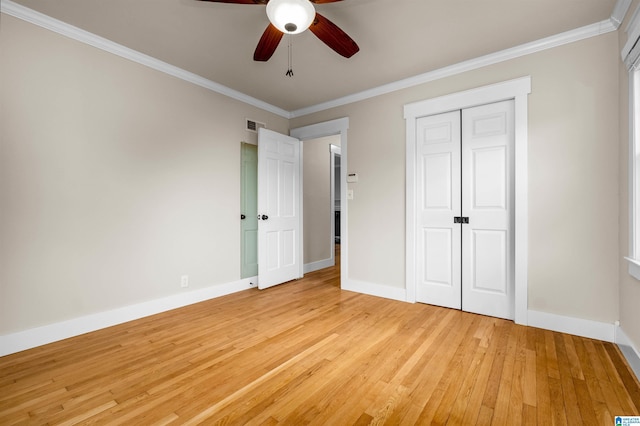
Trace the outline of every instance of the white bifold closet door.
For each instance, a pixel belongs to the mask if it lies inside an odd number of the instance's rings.
[[[513,150],[514,132],[513,101],[506,101],[417,119],[417,222],[417,301],[492,316],[510,319],[514,317],[513,234]]]

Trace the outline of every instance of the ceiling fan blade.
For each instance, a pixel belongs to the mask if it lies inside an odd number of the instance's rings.
[[[244,4],[265,4],[269,1],[267,0],[199,0],[202,1],[214,2],[223,3]]]
[[[273,24],[269,24],[269,25],[264,32],[255,50],[253,59],[256,61],[268,61],[271,57],[275,51],[281,40],[284,34],[276,28]]]
[[[328,46],[339,54],[347,58],[349,58],[359,51],[359,48],[355,41],[336,25],[332,22],[318,13],[317,13],[314,21],[309,28],[316,36]]]

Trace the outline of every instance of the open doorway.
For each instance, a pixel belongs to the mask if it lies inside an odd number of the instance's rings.
[[[292,137],[296,138],[302,141],[307,141],[328,136],[336,136],[341,150],[340,157],[340,169],[339,176],[334,177],[342,184],[339,190],[339,205],[340,217],[339,221],[340,237],[340,248],[336,259],[334,251],[334,260],[336,265],[339,265],[340,273],[340,284],[341,288],[348,287],[348,230],[346,225],[348,221],[348,205],[346,201],[346,165],[348,164],[347,155],[347,133],[349,126],[349,119],[345,117],[329,121],[292,129],[290,133]],[[327,246],[334,237],[331,234],[327,236]],[[252,251],[253,245],[245,245],[241,250],[248,246]],[[335,221],[335,213],[329,218]],[[241,212],[240,218],[242,218],[242,213],[246,217],[250,216]],[[255,277],[247,277],[242,278],[251,279]]]
[[[340,174],[341,140],[340,134],[303,141],[302,157],[303,169],[303,208],[304,274],[336,265],[336,249],[339,257],[340,229],[340,211],[341,203]],[[243,279],[257,277],[258,269],[257,177],[258,160],[256,144],[241,143],[241,154],[241,275]]]
[[[330,267],[335,265],[336,220],[336,182],[340,182],[339,173],[337,180],[335,173],[335,163],[340,154],[340,135],[332,135],[303,141],[303,221],[304,255],[304,273],[310,272]],[[338,204],[338,213],[340,208]]]
[[[347,146],[348,140],[347,134],[349,127],[349,117],[340,118],[328,121],[295,128],[290,131],[290,135],[300,140],[305,141],[330,136],[336,136],[341,150],[340,161],[340,176],[335,178],[341,182],[340,193],[340,241],[339,250],[335,259],[336,265],[340,271],[340,286],[342,289],[349,287],[348,272],[348,204],[346,201],[346,169],[348,162],[347,154],[348,152]]]

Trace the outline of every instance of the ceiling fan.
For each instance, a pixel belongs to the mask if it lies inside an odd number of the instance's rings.
[[[308,29],[329,47],[342,56],[349,58],[359,51],[359,47],[354,40],[335,24],[315,11],[312,3],[319,4],[338,2],[342,0],[199,0],[213,2],[258,5],[266,5],[266,10],[270,23],[264,32],[255,50],[253,60],[258,61],[268,61],[274,53],[284,34],[298,34]]]

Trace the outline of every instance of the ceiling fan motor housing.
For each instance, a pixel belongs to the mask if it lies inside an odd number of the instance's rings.
[[[266,11],[270,22],[279,30],[284,33],[293,34],[297,34],[306,30],[312,23],[316,15],[315,8],[309,0],[270,0],[267,4]]]

